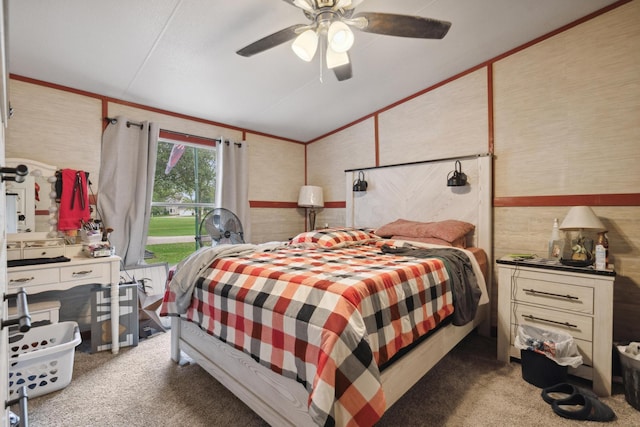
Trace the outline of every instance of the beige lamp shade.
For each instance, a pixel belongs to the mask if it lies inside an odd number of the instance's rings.
[[[590,207],[586,206],[575,206],[570,209],[559,228],[562,230],[591,230],[604,231],[606,228]]]
[[[322,188],[318,186],[302,186],[300,190],[298,201],[298,206],[303,207],[323,207],[324,205]]]

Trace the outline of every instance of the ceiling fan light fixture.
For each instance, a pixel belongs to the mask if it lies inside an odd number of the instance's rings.
[[[332,50],[339,53],[347,52],[353,45],[354,41],[354,35],[351,29],[343,21],[333,21],[329,27],[327,36],[328,38],[328,43]]]
[[[334,9],[335,10],[343,8],[347,8],[347,7],[351,6],[352,2],[351,0],[337,0],[335,4]]]
[[[297,56],[301,59],[305,61],[310,62],[313,58],[317,49],[318,43],[318,37],[315,31],[310,29],[305,31],[298,36],[295,40],[292,45],[292,49]]]
[[[349,63],[349,55],[345,52],[337,52],[333,50],[329,45],[326,50],[326,64],[328,69],[332,69]]]

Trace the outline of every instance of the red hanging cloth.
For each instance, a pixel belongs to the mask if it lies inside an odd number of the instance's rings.
[[[70,169],[63,169],[61,173],[62,189],[58,214],[58,230],[62,231],[71,230],[79,230],[82,225],[82,221],[88,221],[90,218],[90,210],[88,198],[88,190],[86,173],[83,171],[78,171]]]

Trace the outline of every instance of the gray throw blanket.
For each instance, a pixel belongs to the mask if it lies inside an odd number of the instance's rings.
[[[168,303],[167,307],[170,307],[169,312],[181,314],[185,314],[191,302],[192,294],[198,278],[211,264],[217,258],[249,255],[255,252],[267,252],[287,247],[287,243],[283,242],[269,242],[260,244],[223,244],[211,247],[203,247],[191,254],[180,262],[176,267],[175,273],[169,285],[170,289],[175,295],[175,306],[171,306],[172,303]]]
[[[452,283],[452,287],[454,310],[452,317],[452,323],[457,326],[462,326],[474,319],[482,292],[479,286],[470,261],[467,255],[463,252],[454,248],[432,248],[432,249],[408,247],[391,247],[383,244],[381,252],[397,255],[409,256],[417,258],[438,258],[443,261],[451,279]]]

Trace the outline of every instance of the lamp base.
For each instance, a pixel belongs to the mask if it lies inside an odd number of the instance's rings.
[[[309,231],[315,230],[315,226],[316,214],[315,209],[311,208],[309,211],[309,223],[310,229]]]
[[[593,264],[593,259],[583,260],[561,259],[560,260],[561,264],[574,267],[587,267]]]

